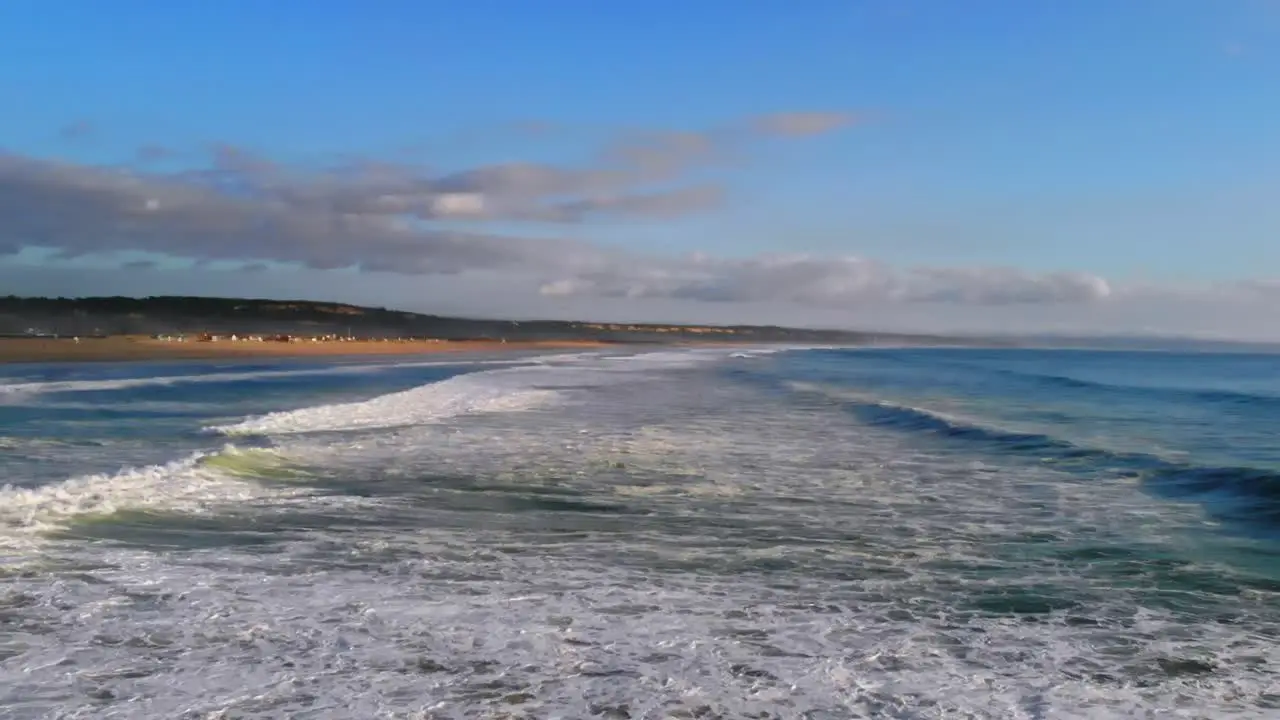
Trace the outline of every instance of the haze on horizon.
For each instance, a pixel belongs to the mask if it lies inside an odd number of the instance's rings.
[[[192,294],[332,300],[443,314],[633,321],[759,323],[930,332],[1124,333],[1280,340],[1280,7],[1274,0],[1078,0],[1068,3],[901,0],[599,4],[573,0],[361,4],[336,0],[308,4],[306,13],[252,0],[200,4],[68,1],[0,5],[0,235],[0,276],[7,293],[37,295]]]

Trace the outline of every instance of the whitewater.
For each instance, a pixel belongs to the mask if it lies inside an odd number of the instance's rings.
[[[432,361],[11,365],[0,374],[0,718],[1270,718],[1280,715],[1280,450],[1280,383],[1276,356],[1022,350],[785,348],[683,348],[528,355],[475,355]]]

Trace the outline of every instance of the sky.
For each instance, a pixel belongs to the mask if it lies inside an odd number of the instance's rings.
[[[0,11],[0,292],[37,295],[194,294],[333,300],[435,313],[631,321],[752,322],[907,331],[1165,334],[1280,340],[1280,0],[802,0],[627,0],[309,1],[9,0]]]

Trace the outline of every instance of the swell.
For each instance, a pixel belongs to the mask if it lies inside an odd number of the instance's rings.
[[[1046,433],[1015,430],[914,406],[804,383],[792,383],[789,387],[798,392],[818,392],[850,412],[860,421],[868,425],[902,432],[926,434],[952,441],[984,446],[990,452],[1024,457],[1048,463],[1071,463],[1073,470],[1097,473],[1111,473],[1138,478],[1152,493],[1167,497],[1201,502],[1216,517],[1280,530],[1280,472],[1268,468],[1208,465],[1173,459],[1146,452],[1125,452],[1082,445]]]
[[[935,349],[900,352],[878,352],[873,355],[877,362],[895,365],[905,365],[916,370],[925,370],[930,366],[944,366],[973,373],[977,376],[986,375],[1023,382],[1033,387],[1055,390],[1072,390],[1103,394],[1114,394],[1137,398],[1178,402],[1195,402],[1231,406],[1235,409],[1254,409],[1280,412],[1280,395],[1223,389],[1184,388],[1154,385],[1149,386],[1091,380],[1050,372],[1039,372],[986,365],[982,359],[962,358],[952,355],[941,355]],[[830,354],[837,358],[847,358],[856,354],[867,357],[866,349],[852,350],[836,350]]]
[[[1202,402],[1240,406],[1255,406],[1268,409],[1280,408],[1280,397],[1272,395],[1228,390],[1215,390],[1150,386],[1140,386],[1087,380],[1061,375],[1036,373],[1007,369],[985,368],[991,372],[1010,377],[1030,380],[1042,385],[1058,389],[1081,390],[1096,392],[1117,393],[1144,398]]]

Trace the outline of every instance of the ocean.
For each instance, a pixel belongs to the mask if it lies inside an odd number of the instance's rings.
[[[295,361],[0,366],[0,717],[7,718],[1127,718],[1280,718],[1280,355],[1009,349],[664,349],[625,351]]]

